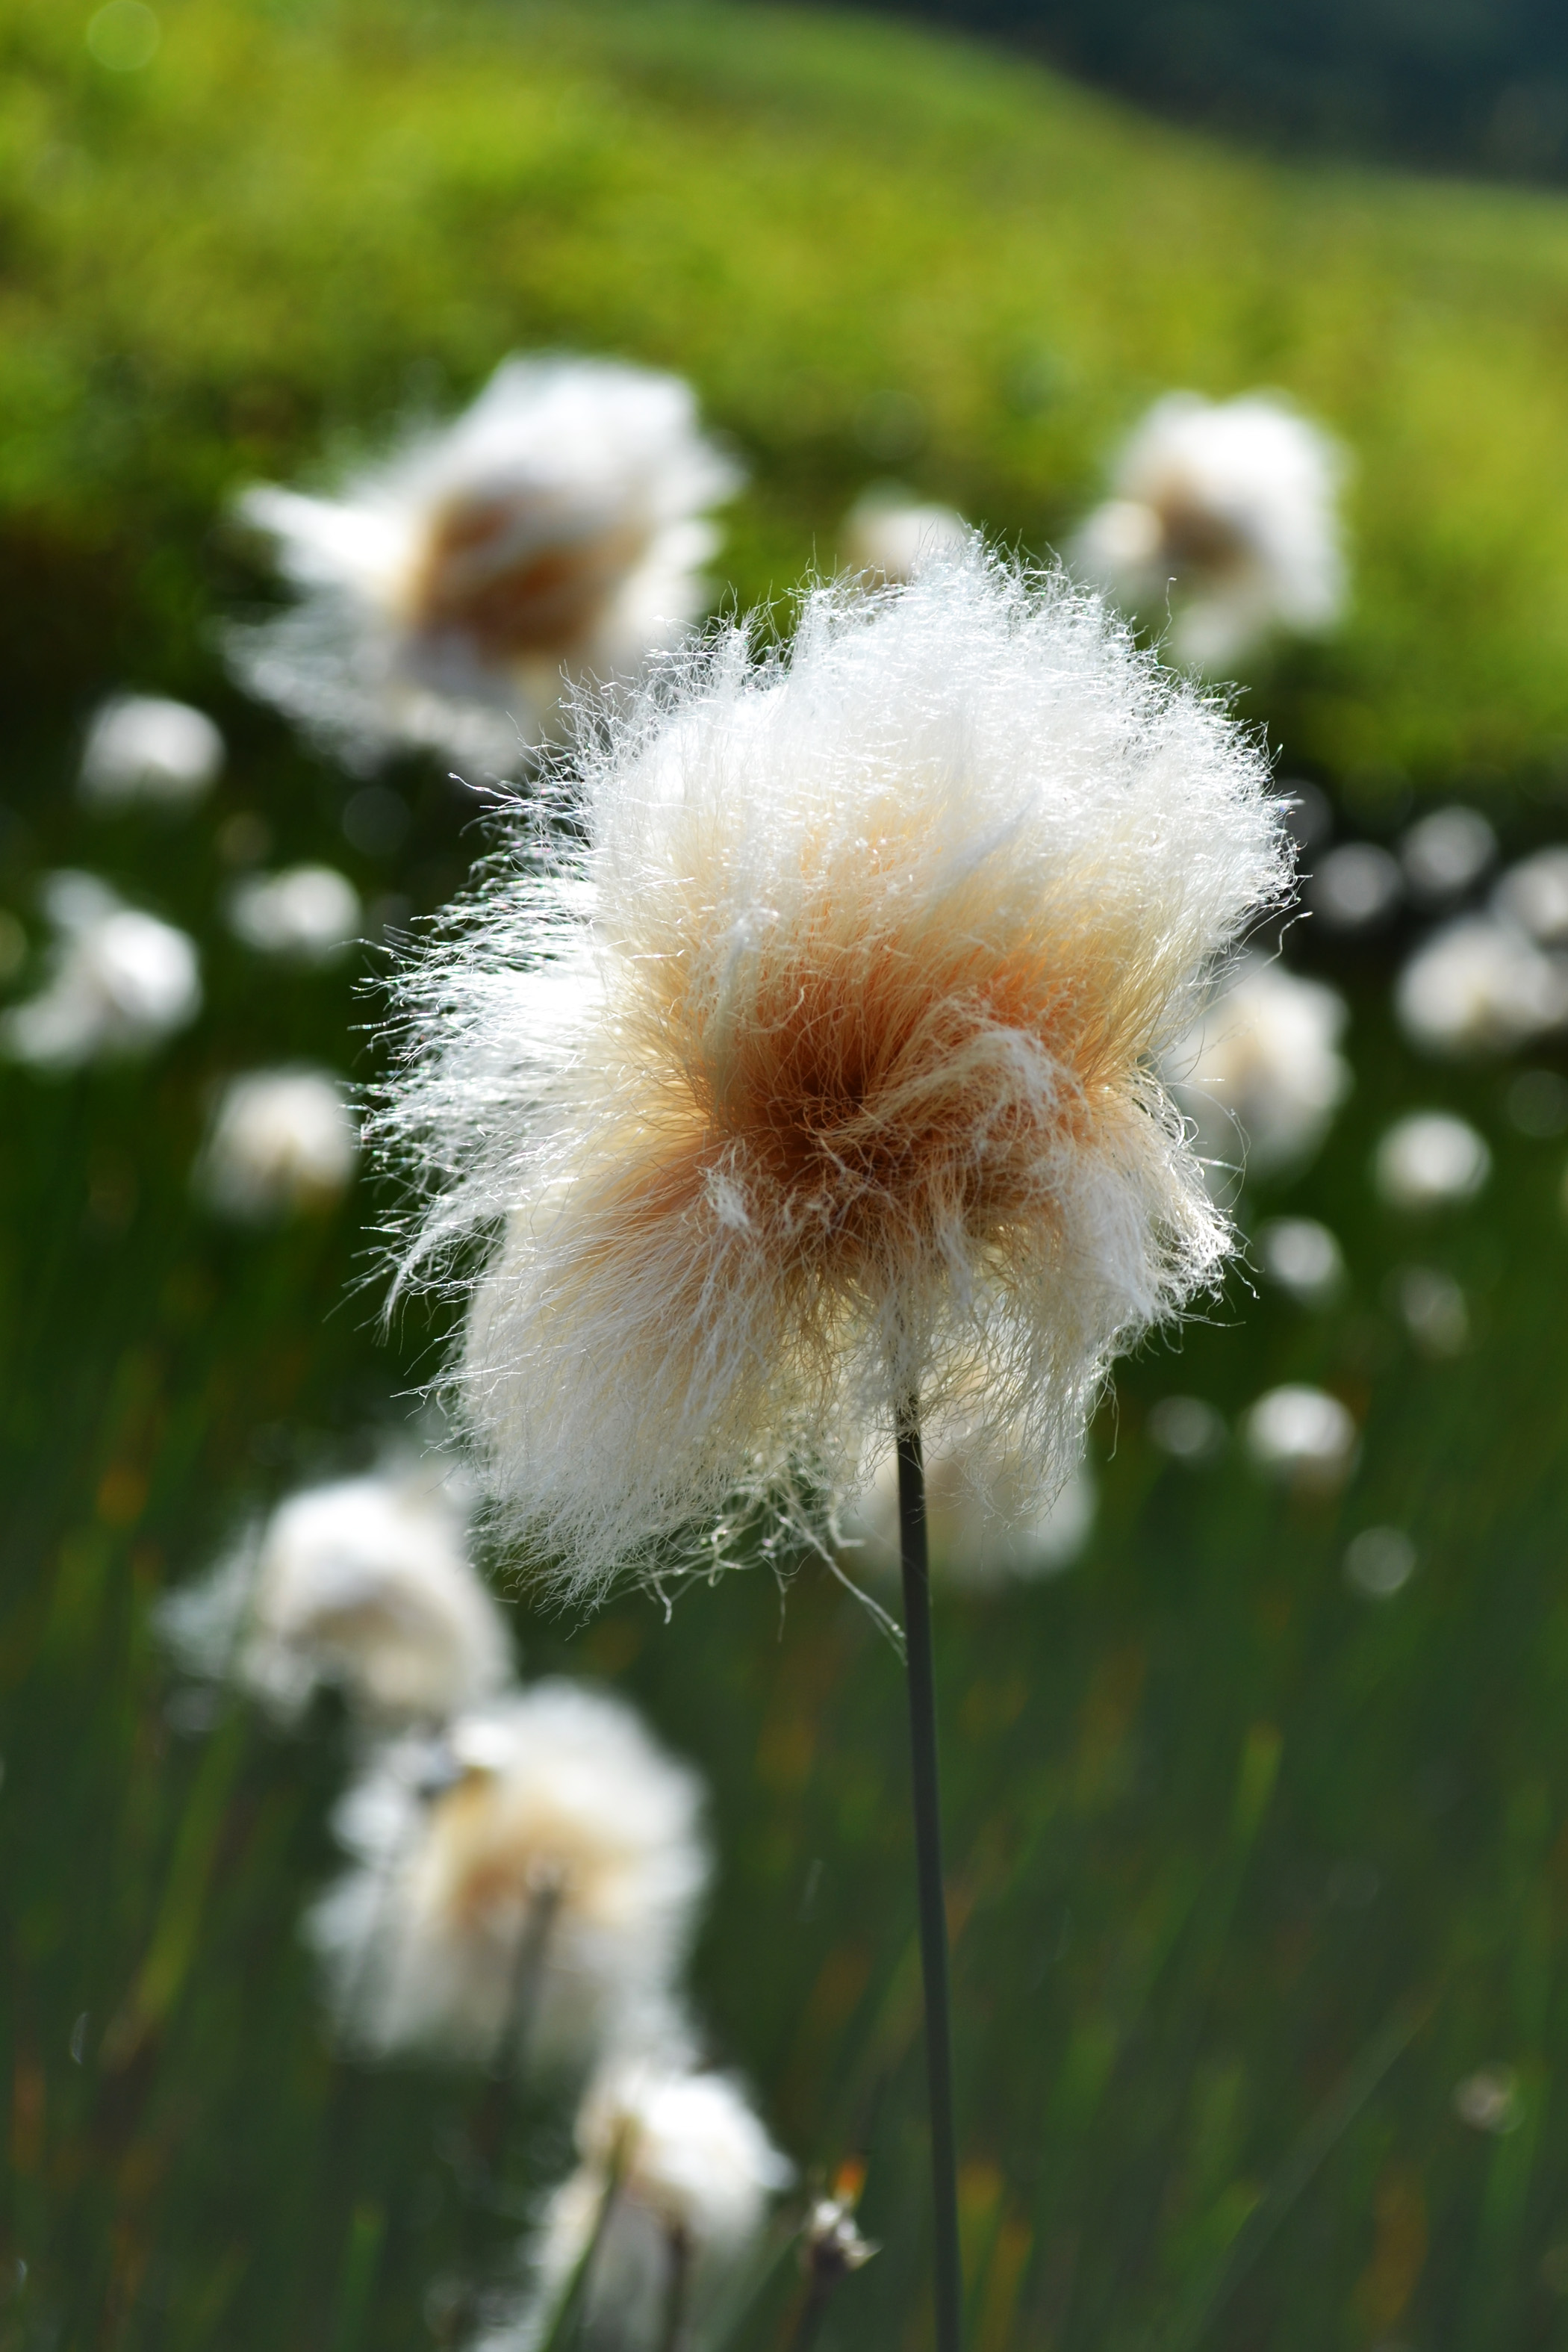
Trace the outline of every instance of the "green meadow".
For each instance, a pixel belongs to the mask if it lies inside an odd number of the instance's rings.
[[[205,1217],[189,1181],[216,1084],[258,1064],[305,1059],[372,1079],[379,949],[326,973],[277,977],[222,922],[237,840],[343,867],[384,929],[440,905],[485,846],[472,803],[429,761],[385,771],[399,818],[373,852],[344,838],[348,780],[226,680],[220,627],[269,596],[224,510],[247,481],[325,478],[403,419],[455,406],[514,348],[606,352],[682,372],[750,470],[715,571],[721,600],[789,605],[868,480],[894,476],[1043,557],[1094,499],[1117,438],[1161,390],[1283,388],[1348,445],[1355,601],[1343,629],[1250,674],[1240,707],[1357,831],[1388,832],[1424,797],[1484,800],[1510,853],[1568,832],[1568,200],[1247,158],[1151,123],[1026,65],[886,23],[755,5],[501,5],[499,0],[162,0],[158,53],[134,73],[97,63],[81,0],[0,0],[0,906],[20,929],[12,997],[41,969],[41,877],[87,866],[197,939],[206,998],[200,1022],[147,1063],[55,1080],[0,1068],[0,2346],[13,2352],[410,2352],[441,2340],[473,2234],[457,2158],[477,2084],[458,2068],[352,2065],[331,2052],[298,1918],[335,1864],[326,1818],[351,1752],[332,1706],[288,1739],[239,1706],[201,1712],[159,1654],[150,1607],[301,1479],[363,1464],[408,1419],[443,1335],[416,1311],[381,1330],[372,1180],[334,1213],[258,1234]],[[1352,949],[1305,932],[1291,954],[1350,997],[1355,1089],[1319,1160],[1240,1205],[1321,1217],[1344,1244],[1349,1286],[1316,1313],[1239,1273],[1210,1318],[1124,1365],[1091,1436],[1100,1518],[1081,1560],[1050,1582],[939,1602],[963,2202],[973,2352],[1511,2352],[1568,2344],[1568,1265],[1563,1145],[1510,1124],[1507,1068],[1417,1062],[1387,1010],[1401,932]],[[632,1594],[585,1622],[541,1614],[496,1559],[526,1669],[595,1676],[629,1696],[709,1780],[718,1872],[692,1981],[712,2057],[741,2071],[805,2179],[864,2162],[863,2225],[883,2250],[834,2302],[818,2352],[918,2352],[930,2342],[920,2011],[900,1665],[869,1616],[823,1571],[736,1573],[662,1610]],[[85,716],[116,686],[186,696],[218,719],[231,754],[215,797],[190,816],[89,814],[73,793]],[[1152,1405],[1179,1391],[1237,1419],[1264,1389],[1300,1379],[1333,1390],[1362,1424],[1360,1467],[1334,1498],[1281,1495],[1230,1451],[1201,1469],[1172,1463],[1146,1433]],[[1459,1109],[1492,1143],[1494,1177],[1474,1206],[1417,1224],[1379,1205],[1367,1167],[1388,1120],[1424,1105]],[[570,2115],[542,2102],[514,2134],[509,2197],[483,2217],[482,2261],[501,2279],[533,2198],[566,2164]],[[1468,1351],[1433,1362],[1412,1345],[1389,1286],[1413,1263],[1456,1277],[1470,1304]],[[784,2344],[797,2277],[783,2242],[710,2352]],[[1418,1572],[1381,1604],[1346,1586],[1346,1544],[1379,1524],[1409,1531]],[[1485,2065],[1512,2070],[1505,2131],[1467,2125],[1454,2086]]]

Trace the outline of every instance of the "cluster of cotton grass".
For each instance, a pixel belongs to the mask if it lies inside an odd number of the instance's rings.
[[[469,1557],[469,1486],[444,1456],[427,1454],[294,1493],[250,1529],[205,1579],[172,1595],[160,1612],[164,1640],[191,1677],[250,1696],[280,1727],[295,1729],[323,1686],[341,1691],[354,1729],[354,1774],[332,1817],[349,1866],[313,1905],[303,1925],[342,2045],[360,2061],[439,2060],[473,2069],[479,2084],[469,2192],[484,2202],[505,2188],[507,2087],[516,2082],[579,2095],[577,2168],[544,2200],[521,2251],[509,2321],[489,2342],[526,2347],[549,2328],[563,2294],[577,2291],[591,2334],[611,2314],[617,2347],[666,2343],[672,2326],[694,2324],[752,2245],[774,2198],[794,2178],[734,2078],[702,2064],[681,1991],[681,1975],[710,1868],[699,1776],[667,1753],[624,1701],[574,1681],[517,1682],[510,1628]],[[462,2281],[465,2309],[494,2305],[493,2284]]]

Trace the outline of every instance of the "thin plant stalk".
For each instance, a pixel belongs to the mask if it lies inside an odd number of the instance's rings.
[[[528,2046],[542,1991],[549,1945],[562,1901],[563,1889],[559,1877],[542,1877],[529,1897],[514,1951],[505,2013],[489,2068],[489,2079],[473,2129],[473,2145],[484,2172],[493,2183],[500,2177],[519,2078],[527,2070]]]
[[[918,1413],[912,1402],[900,1415],[897,1439],[900,1528],[907,1681],[910,1712],[919,1917],[922,1968],[933,2200],[933,2259],[937,2352],[961,2352],[963,2293],[953,2113],[949,1957],[942,1852],[940,1786],[924,1472]]]
[[[665,2317],[660,2337],[659,2352],[685,2352],[689,2342],[688,2316],[689,2309],[693,2250],[688,2231],[674,2225],[668,2230],[668,2275]]]

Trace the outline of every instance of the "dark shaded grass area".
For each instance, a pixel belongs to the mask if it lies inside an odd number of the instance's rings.
[[[1568,1821],[1563,1147],[1511,1132],[1500,1073],[1421,1068],[1395,1040],[1384,1006],[1397,940],[1352,958],[1302,937],[1291,951],[1352,993],[1357,1089],[1317,1168],[1245,1205],[1321,1214],[1345,1242],[1352,1289],[1321,1316],[1235,1285],[1212,1320],[1124,1368],[1093,1438],[1101,1519],[1083,1563],[1046,1586],[938,1605],[964,2208],[974,2352],[1547,2347],[1568,2338],[1568,2126],[1562,2110]],[[0,895],[29,921],[41,873],[86,863],[199,937],[208,998],[201,1024],[148,1066],[50,1084],[0,1071],[0,2001],[7,2161],[0,2200],[0,2342],[21,2352],[405,2352],[439,2333],[464,2242],[464,2134],[479,2086],[442,2069],[360,2070],[329,2052],[296,1925],[333,1864],[325,1815],[351,1762],[347,1729],[326,1706],[297,1740],[192,1706],[155,1653],[148,1607],[293,1483],[371,1458],[379,1433],[404,1428],[438,1335],[417,1318],[378,1332],[370,1186],[334,1217],[258,1236],[222,1231],[195,1212],[188,1179],[216,1080],[298,1055],[368,1076],[371,957],[327,976],[279,976],[246,958],[219,921],[235,816],[261,816],[276,863],[322,855],[352,871],[383,926],[438,905],[480,846],[473,799],[422,768],[390,772],[407,831],[377,856],[350,846],[340,820],[353,791],[222,684],[212,624],[250,585],[208,530],[224,468],[290,463],[322,424],[375,405],[352,368],[324,392],[311,345],[247,443],[223,408],[186,471],[182,405],[129,404],[138,436],[85,490],[58,447],[4,530],[7,743]],[[608,1678],[709,1775],[721,1872],[694,1977],[714,2057],[742,2068],[804,2168],[866,2158],[865,2226],[885,2251],[841,2292],[824,2346],[922,2346],[926,2250],[919,2000],[900,1669],[868,1614],[818,1570],[783,1596],[761,1570],[687,1594],[670,1618],[633,1595],[582,1627],[517,1608],[524,1665]],[[233,757],[215,803],[190,820],[85,819],[68,795],[80,714],[129,665],[135,683],[192,692],[222,720]],[[1280,1498],[1236,1457],[1186,1472],[1148,1441],[1150,1404],[1180,1390],[1235,1415],[1268,1384],[1321,1381],[1363,1421],[1363,1465],[1340,1499]],[[739,525],[736,576],[764,587],[852,483],[860,361],[846,362],[819,471],[752,406],[763,479]],[[1498,1153],[1491,1190],[1461,1215],[1415,1227],[1374,1205],[1368,1155],[1396,1110],[1442,1101],[1477,1120]],[[1413,1260],[1449,1270],[1470,1298],[1473,1344],[1454,1364],[1420,1360],[1388,1302],[1389,1274]],[[487,2262],[501,2276],[531,2195],[565,2163],[567,2110],[542,2095],[515,2137],[506,2204],[482,2221]],[[1384,1522],[1408,1528],[1422,1559],[1409,1589],[1380,1608],[1348,1591],[1340,1567],[1350,1536]],[[1014,419],[984,446],[992,520],[1032,530],[1044,439],[1009,472]],[[1519,2127],[1493,2137],[1458,2120],[1454,2084],[1486,2062],[1518,2069]],[[1551,834],[1550,811],[1512,786],[1550,767],[1542,728],[1496,790],[1518,845]],[[584,334],[595,295],[574,281],[571,305],[512,304],[507,331]],[[733,2336],[736,2352],[772,2344],[795,2288],[786,2258]],[[978,413],[932,398],[931,488]],[[696,40],[688,25],[660,70],[673,111]],[[898,75],[936,77],[940,56],[887,37]],[[449,347],[493,357],[499,309]],[[633,343],[624,278],[604,312]],[[689,255],[681,333],[701,307]],[[1445,743],[1474,717],[1458,685]],[[1519,656],[1547,675],[1548,636]]]

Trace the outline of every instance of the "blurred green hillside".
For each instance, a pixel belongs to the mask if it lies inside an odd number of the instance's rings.
[[[156,1651],[149,1605],[300,1480],[368,1461],[432,1360],[419,1321],[375,1329],[374,1188],[280,1231],[235,1231],[195,1212],[190,1177],[216,1081],[295,1057],[369,1076],[375,952],[321,973],[261,967],[221,919],[237,855],[345,867],[381,931],[457,888],[483,838],[435,764],[398,763],[379,843],[342,822],[355,788],[224,680],[218,625],[264,592],[217,520],[235,484],[340,461],[397,416],[458,401],[514,346],[623,352],[687,372],[753,469],[717,572],[743,599],[788,593],[868,477],[894,474],[1040,551],[1082,511],[1120,430],[1164,387],[1286,385],[1352,446],[1358,604],[1344,635],[1256,678],[1247,707],[1351,805],[1452,785],[1489,792],[1511,847],[1551,833],[1568,751],[1568,207],[1553,198],[1258,165],[941,38],[760,6],[396,5],[395,0],[163,0],[158,53],[135,72],[95,61],[77,0],[0,0],[0,898],[26,940],[10,996],[38,976],[44,872],[88,866],[197,938],[205,1010],[151,1063],[53,1081],[0,1069],[0,2352],[422,2352],[450,2338],[453,2273],[476,2252],[458,2189],[475,2082],[452,2068],[356,2068],[331,2054],[297,1919],[335,1864],[325,1819],[353,1751],[331,1706],[287,1741],[237,1706],[205,1714]],[[1549,2352],[1568,2343],[1568,1254],[1563,1137],[1519,1126],[1507,1067],[1417,1062],[1387,1010],[1398,932],[1350,947],[1300,931],[1289,948],[1348,994],[1355,1090],[1319,1161],[1242,1204],[1325,1219],[1345,1246],[1346,1288],[1320,1310],[1239,1277],[1212,1319],[1127,1366],[1092,1437],[1100,1524],[1070,1574],[938,1610],[973,2352]],[[517,1607],[524,1663],[612,1680],[710,1783],[718,1879],[693,1986],[702,2029],[804,2168],[867,2160],[866,2227],[885,2251],[845,2289],[816,2352],[926,2352],[923,2105],[900,1670],[867,1614],[824,1574],[737,1575],[662,1613],[629,1596],[584,1628]],[[91,815],[73,797],[82,716],[119,686],[186,694],[222,721],[230,765],[200,811]],[[1362,1463],[1339,1496],[1277,1492],[1229,1453],[1184,1467],[1152,1442],[1151,1410],[1176,1391],[1237,1417],[1280,1381],[1319,1381],[1355,1412]],[[1490,1190],[1423,1226],[1375,1202],[1368,1160],[1394,1115],[1426,1104],[1461,1110],[1492,1143]],[[500,2276],[534,2192],[565,2164],[567,2116],[533,2114],[479,2252]],[[1462,1286],[1468,1350],[1424,1351],[1398,1302],[1412,1265]],[[1346,1544],[1375,1527],[1406,1530],[1420,1566],[1383,1602],[1346,1585]],[[773,2352],[796,2278],[787,2253],[762,2301],[718,2352]],[[1504,2068],[1490,2125],[1456,2113],[1455,2084]]]
[[[884,26],[767,8],[402,5],[377,0],[167,0],[158,56],[140,72],[106,71],[81,38],[87,11],[52,0],[6,0],[0,147],[5,263],[0,371],[0,626],[7,679],[66,698],[91,666],[188,668],[223,572],[212,530],[223,496],[245,478],[309,466],[406,411],[468,393],[508,347],[552,343],[618,351],[686,370],[755,467],[730,566],[743,598],[786,591],[812,556],[829,563],[843,505],[868,475],[899,473],[1037,551],[1060,541],[1094,492],[1107,451],[1148,398],[1174,383],[1216,393],[1281,384],[1341,432],[1356,457],[1357,608],[1342,640],[1293,656],[1254,696],[1294,762],[1355,778],[1554,775],[1568,739],[1568,212],[1558,198],[1254,163],[1144,122],[1031,68]]]

